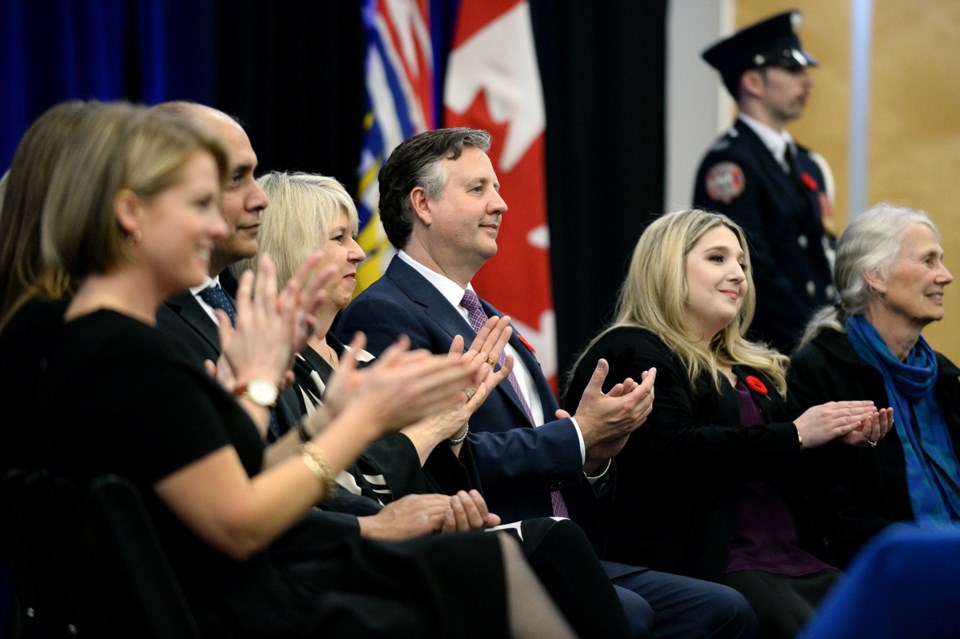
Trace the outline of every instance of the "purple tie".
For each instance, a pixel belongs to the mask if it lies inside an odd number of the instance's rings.
[[[479,332],[486,322],[488,317],[481,305],[478,297],[473,290],[466,289],[459,305],[468,311],[468,321],[475,332]],[[531,425],[536,426],[530,409],[521,391],[515,375],[511,372],[507,379],[516,394]],[[552,491],[551,496],[554,517],[568,517],[568,511],[560,491]],[[498,364],[502,366],[506,357],[505,353],[501,353]]]

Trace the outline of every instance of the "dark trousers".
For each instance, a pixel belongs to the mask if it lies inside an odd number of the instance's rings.
[[[750,603],[759,619],[760,635],[761,639],[794,639],[814,614],[816,607],[830,588],[840,578],[840,573],[833,570],[826,570],[801,577],[791,577],[756,571],[743,571],[726,574],[724,583],[742,593]]]
[[[746,599],[732,588],[711,582],[610,562],[602,562],[624,607],[633,637],[663,639],[746,639],[756,637],[758,621]]]

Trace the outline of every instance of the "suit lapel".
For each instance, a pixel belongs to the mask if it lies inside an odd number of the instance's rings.
[[[733,370],[738,379],[742,380],[750,392],[767,423],[773,423],[781,420],[784,408],[783,403],[772,384],[772,383],[744,366],[736,365]]]
[[[740,136],[752,147],[751,153],[758,161],[763,171],[772,182],[779,185],[782,192],[797,191],[800,177],[786,173],[771,151],[749,125],[738,119],[736,126]]]
[[[463,336],[468,345],[474,334],[473,329],[467,321],[440,293],[433,285],[402,260],[395,257],[388,268],[386,275],[415,303],[423,308],[425,313],[440,327],[449,335],[451,340],[457,335]]]
[[[220,349],[218,330],[216,325],[196,300],[192,293],[185,291],[172,296],[165,301],[166,306],[179,316],[194,330],[209,343],[214,350],[219,353]]]
[[[424,308],[424,313],[452,338],[457,335],[463,336],[468,347],[475,334],[469,323],[440,293],[437,289],[411,267],[400,259],[395,257],[388,268],[386,274],[412,301]],[[514,334],[509,342],[519,354],[521,359],[536,381],[541,401],[545,412],[556,403],[554,398],[550,404],[545,400],[540,378],[537,374],[539,364],[531,352],[518,338],[518,334],[514,326]],[[504,393],[511,403],[524,417],[524,422],[530,422],[518,396],[509,383],[505,382],[499,385],[496,392]],[[488,316],[501,315],[497,309],[481,299],[481,303]],[[548,394],[552,399],[552,391]]]
[[[812,217],[822,224],[817,215],[820,210],[820,192],[819,188],[812,188],[805,183],[801,176],[806,173],[809,179],[818,171],[818,167],[809,157],[807,153],[798,149],[797,166],[799,175],[798,179],[800,183],[800,187],[806,201]]]
[[[544,414],[544,421],[550,421],[553,417],[553,412],[559,407],[553,393],[541,372],[540,364],[535,355],[520,337],[520,334],[515,324],[511,324],[514,331],[509,342],[519,356],[522,363],[529,372],[536,386]],[[520,401],[511,385],[507,383],[501,383],[500,388],[504,390],[519,410],[526,414]],[[485,301],[481,299],[481,303],[488,316],[503,315],[500,311]]]

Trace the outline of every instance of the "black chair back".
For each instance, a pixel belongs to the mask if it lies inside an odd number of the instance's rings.
[[[137,488],[125,478],[108,474],[85,485],[44,471],[12,471],[4,477],[0,497],[0,542],[19,603],[22,639],[38,637],[143,637],[149,639],[193,639],[201,636],[169,564]]]

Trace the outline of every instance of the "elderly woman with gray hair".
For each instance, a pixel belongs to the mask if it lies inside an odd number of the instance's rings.
[[[840,296],[839,306],[821,310],[810,322],[789,370],[789,386],[804,406],[851,398],[872,399],[876,405],[892,407],[895,433],[864,449],[841,447],[825,450],[823,491],[816,500],[822,507],[823,527],[830,539],[837,559],[847,562],[871,536],[894,521],[948,521],[960,519],[960,393],[959,368],[931,347],[921,333],[928,324],[944,317],[943,294],[953,277],[944,264],[940,233],[925,212],[881,204],[859,216],[842,234],[837,249],[835,282]]]

